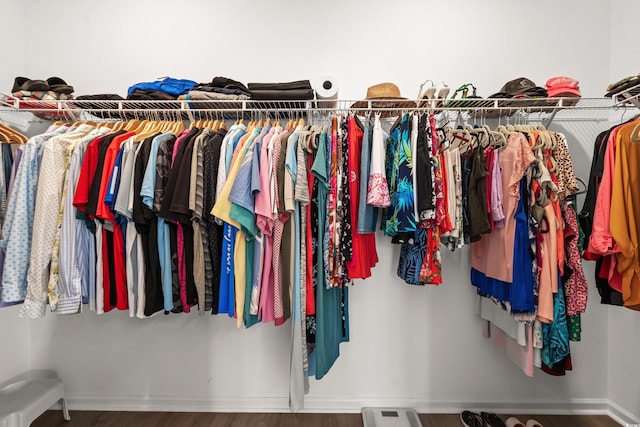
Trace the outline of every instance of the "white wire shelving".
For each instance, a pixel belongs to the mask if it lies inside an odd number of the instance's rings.
[[[402,100],[337,100],[333,101],[317,100],[262,101],[254,100],[230,101],[172,100],[153,101],[129,100],[43,100],[21,99],[8,95],[0,94],[0,110],[6,113],[31,113],[37,118],[49,120],[124,120],[134,118],[143,118],[165,120],[186,120],[191,121],[203,118],[231,119],[246,118],[312,117],[317,114],[352,112],[358,114],[379,113],[387,115],[397,115],[410,112],[448,112],[475,119],[492,119],[513,118],[524,121],[537,121],[548,126],[552,120],[563,120],[574,121],[603,119],[610,111],[639,106],[640,87],[635,90],[624,91],[611,98],[488,98]]]

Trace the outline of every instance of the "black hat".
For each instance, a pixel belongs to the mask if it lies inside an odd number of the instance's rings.
[[[546,89],[539,87],[531,80],[523,77],[518,78],[508,82],[501,88],[499,92],[492,95],[488,98],[509,98],[532,97],[547,97],[547,93]]]

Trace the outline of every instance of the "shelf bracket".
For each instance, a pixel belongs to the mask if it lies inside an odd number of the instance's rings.
[[[549,127],[556,115],[559,110],[560,109],[554,109],[549,116],[542,120],[542,124],[547,130]]]

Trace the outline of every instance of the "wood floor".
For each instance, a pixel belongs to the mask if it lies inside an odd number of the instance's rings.
[[[362,427],[363,423],[360,414],[316,414],[268,413],[264,414],[238,413],[192,413],[158,412],[110,412],[88,411],[71,411],[71,422],[64,422],[61,411],[48,411],[32,423],[31,427],[299,427]],[[607,416],[547,416],[541,415],[533,417],[525,415],[516,415],[525,424],[527,419],[534,418],[545,427],[620,427],[617,423]],[[420,417],[423,427],[462,427],[457,414],[435,415],[421,413]]]

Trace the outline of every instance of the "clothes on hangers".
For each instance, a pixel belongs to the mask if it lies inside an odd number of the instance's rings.
[[[567,364],[569,327],[580,330],[579,315],[586,307],[586,290],[577,257],[578,221],[567,200],[577,189],[566,141],[562,135],[531,129],[510,131],[503,144],[482,143],[472,128],[451,129],[432,113],[404,112],[395,123],[375,115],[373,121],[350,114],[328,115],[308,124],[294,119],[288,125],[238,121],[226,129],[200,124],[178,131],[157,123],[143,126],[133,120],[115,130],[84,124],[74,128],[59,127],[30,139],[20,152],[13,188],[8,190],[1,245],[7,252],[2,288],[2,302],[26,301],[20,315],[33,318],[44,316],[46,304],[61,315],[82,312],[85,303],[99,314],[118,309],[138,318],[194,311],[232,316],[238,327],[273,322],[277,327],[292,319],[290,405],[299,410],[309,375],[321,379],[337,361],[340,343],[349,341],[348,283],[370,277],[378,259],[374,229],[377,216],[390,242],[400,245],[396,274],[408,284],[443,284],[442,245],[452,251],[471,244],[472,260],[471,282],[480,294],[481,315],[520,346],[531,372],[537,354],[540,366],[552,372]],[[48,212],[55,212],[56,221],[43,221]]]
[[[634,210],[634,193],[632,189],[636,169],[638,120],[631,120],[598,135],[594,147],[594,155],[587,194],[580,216],[581,224],[585,230],[585,239],[582,246],[584,259],[596,260],[596,281],[602,304],[622,305],[633,310],[640,310],[640,283],[635,272],[640,264],[639,259],[633,248],[637,239],[633,231],[637,214]]]
[[[480,315],[491,324],[486,333],[498,345],[505,348],[511,356],[522,355],[511,359],[528,375],[533,375],[535,366],[552,375],[564,375],[570,368],[569,340],[579,340],[580,314],[586,309],[587,285],[579,261],[577,247],[578,230],[575,210],[571,197],[578,190],[569,152],[563,135],[529,127],[511,131],[505,147],[500,149],[490,147],[484,148],[485,162],[473,162],[471,166],[484,165],[488,173],[485,183],[488,226],[494,228],[472,244],[472,261],[471,282],[478,288]],[[502,209],[497,208],[498,200],[502,201]],[[490,176],[499,171],[501,175]]]

